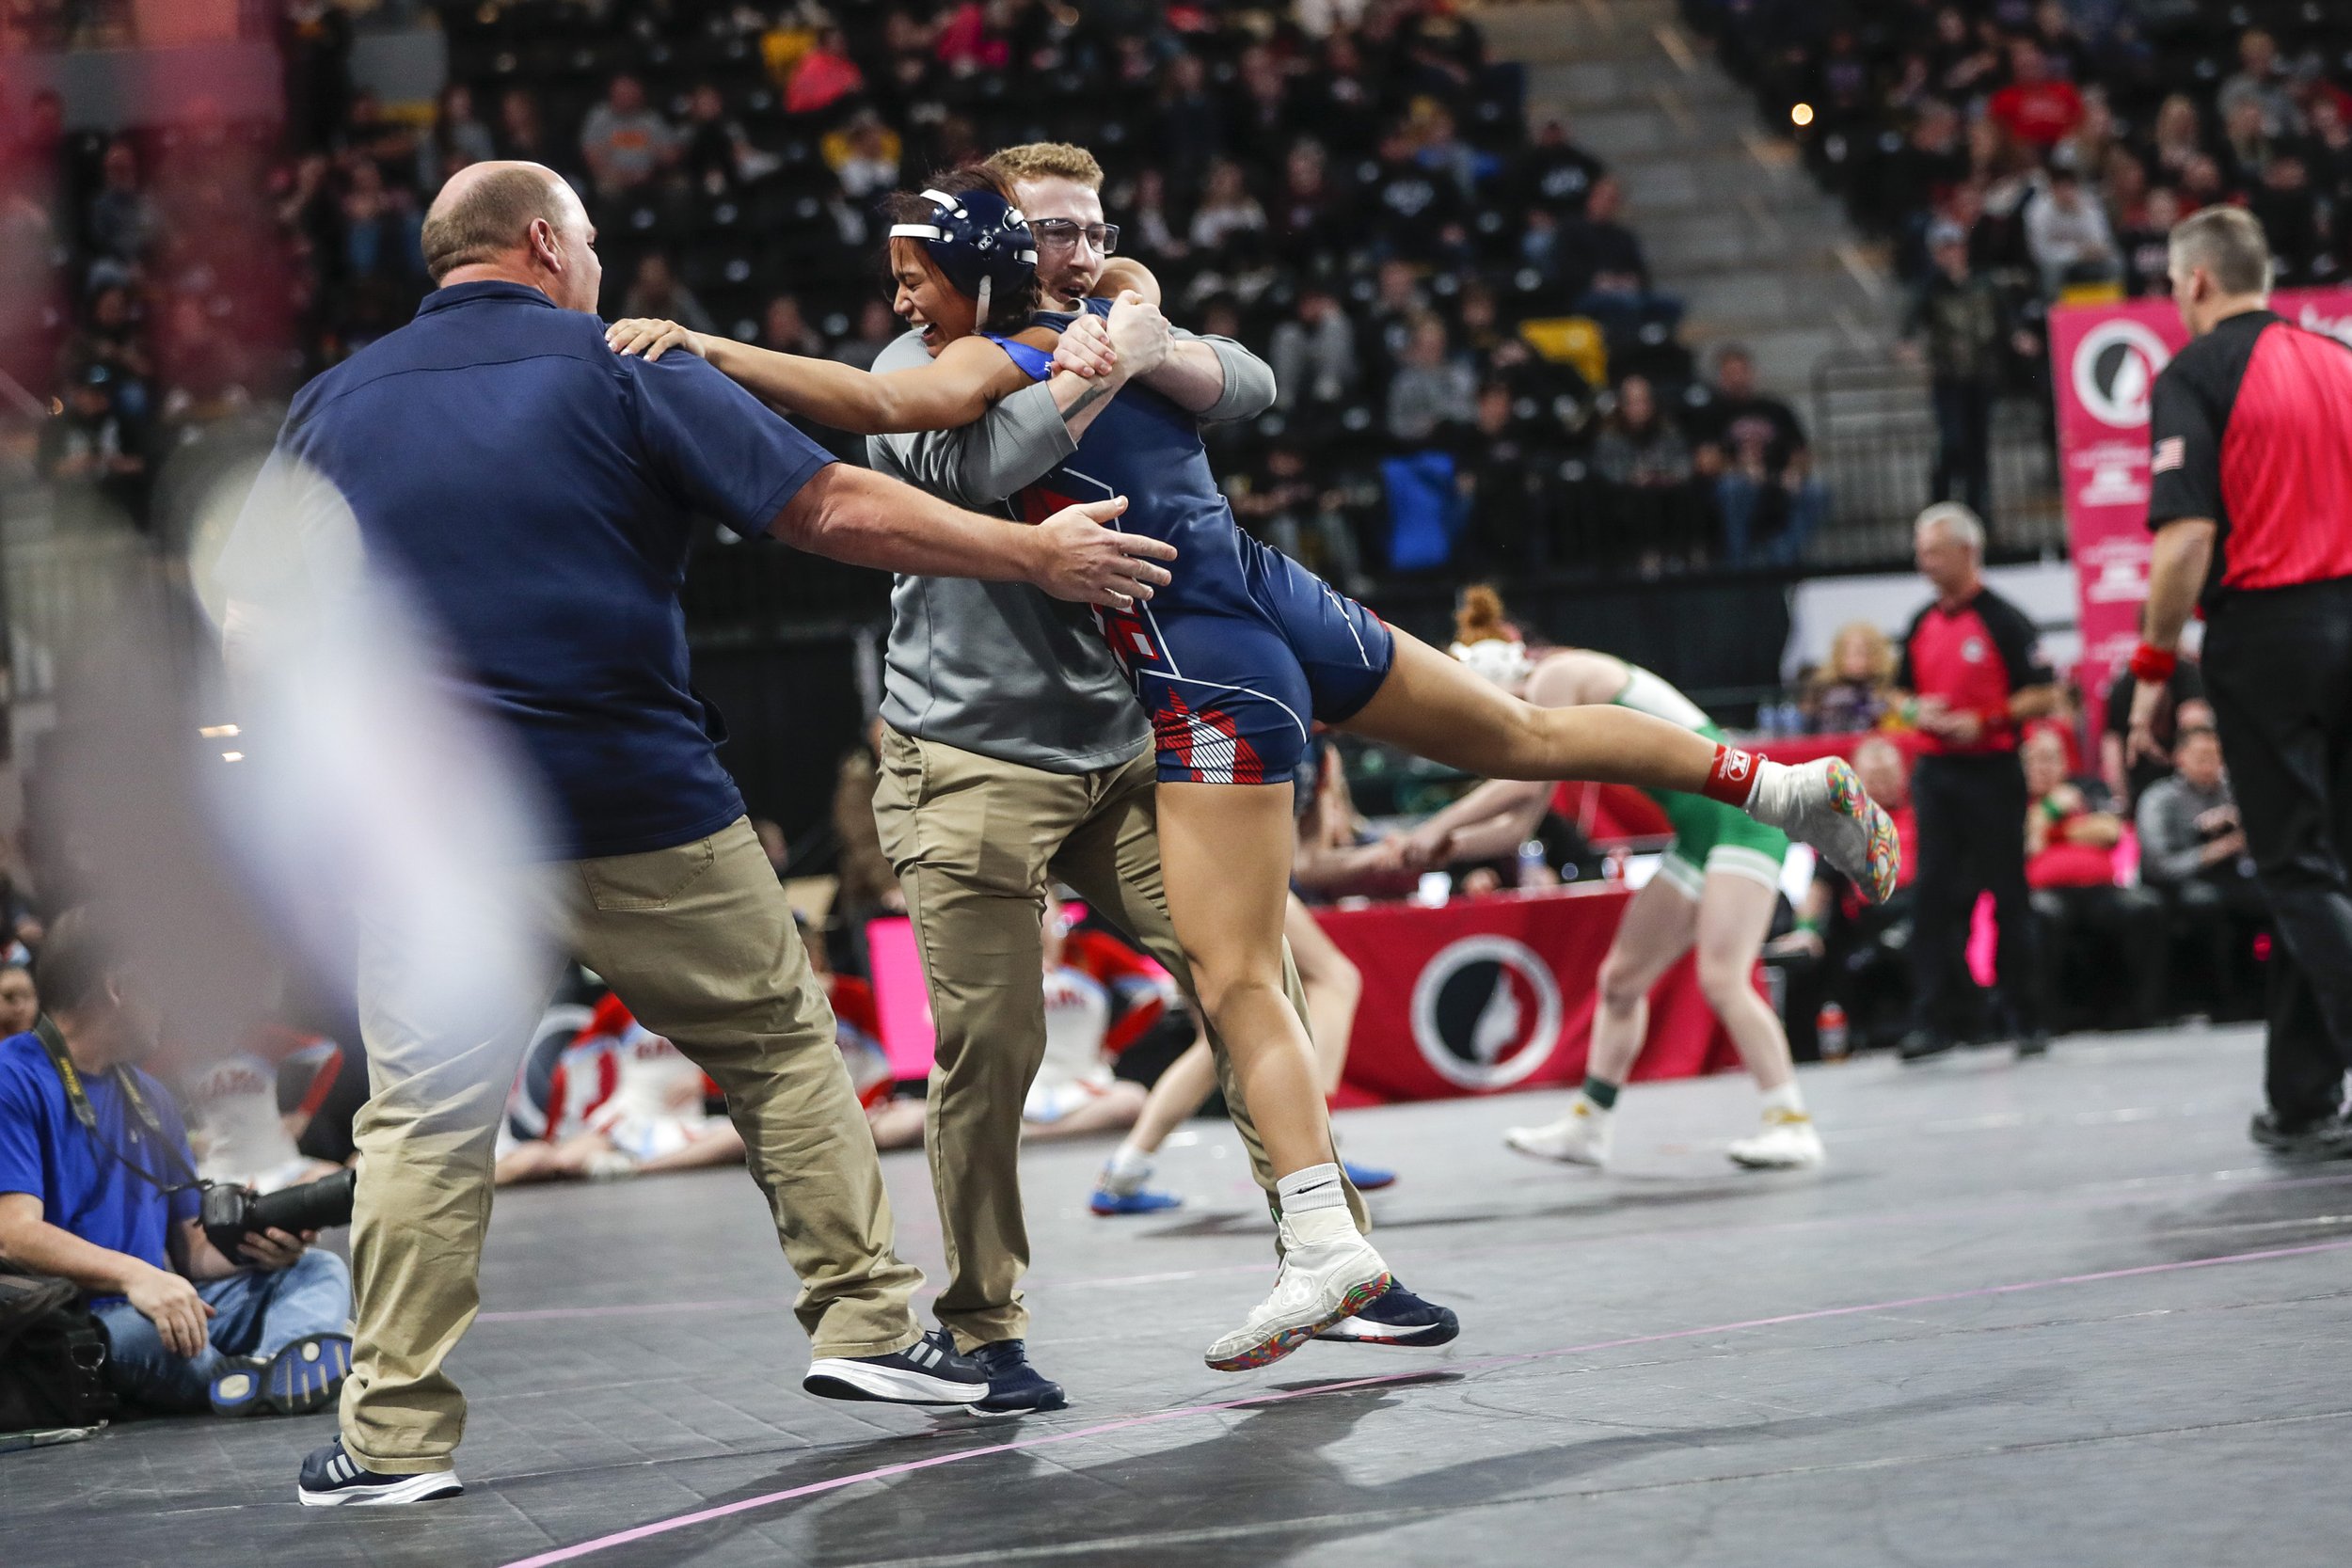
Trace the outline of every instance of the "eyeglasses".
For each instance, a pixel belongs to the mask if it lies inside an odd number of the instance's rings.
[[[1066,218],[1034,218],[1029,220],[1029,228],[1040,245],[1064,248],[1074,246],[1081,237],[1100,254],[1108,255],[1116,249],[1120,231],[1119,225],[1102,223],[1083,225]]]

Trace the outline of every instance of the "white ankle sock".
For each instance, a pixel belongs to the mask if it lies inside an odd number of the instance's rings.
[[[1804,1115],[1804,1107],[1801,1093],[1795,1080],[1791,1081],[1780,1087],[1764,1093],[1762,1099],[1764,1112],[1781,1111],[1799,1116]]]
[[[1327,1209],[1345,1210],[1345,1196],[1340,1167],[1334,1163],[1327,1162],[1306,1167],[1277,1180],[1277,1198],[1283,1216],[1294,1219],[1302,1214]]]
[[[1120,1180],[1138,1181],[1149,1175],[1152,1167],[1152,1155],[1143,1150],[1131,1136],[1122,1141],[1116,1148],[1104,1166],[1106,1174]]]

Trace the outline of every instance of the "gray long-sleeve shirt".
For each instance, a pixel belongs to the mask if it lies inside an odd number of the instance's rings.
[[[1058,601],[1025,584],[900,575],[894,587],[881,713],[900,733],[1050,772],[1074,774],[1123,763],[1141,752],[1151,739],[1148,722],[1084,607]],[[982,420],[958,430],[868,437],[868,462],[878,470],[958,504],[992,511],[1076,451],[1049,387],[1040,382],[1004,398]],[[1225,371],[1225,390],[1203,422],[1252,417],[1272,404],[1276,382],[1264,363],[1230,339],[1207,338]],[[928,362],[919,336],[909,332],[885,348],[872,367],[879,373]]]
[[[2202,853],[2208,838],[2196,820],[2205,813],[2233,803],[2226,781],[2211,792],[2199,791],[2177,774],[2151,785],[2142,795],[2136,813],[2142,880],[2161,887],[2188,881],[2208,868]]]

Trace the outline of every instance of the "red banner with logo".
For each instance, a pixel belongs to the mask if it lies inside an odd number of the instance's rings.
[[[2149,401],[2155,377],[2187,341],[2186,331],[2169,300],[2141,300],[2117,304],[2055,307],[2050,317],[2061,477],[2077,591],[2082,659],[2077,673],[2097,726],[2105,691],[2137,642],[2150,554],[2146,517],[2149,494]],[[2272,308],[2299,325],[2352,341],[2352,288],[2280,290]]]
[[[1363,974],[1363,990],[1342,1093],[1355,1102],[1438,1099],[1574,1084],[1583,1075],[1598,969],[1631,895],[1621,887],[1588,884],[1543,894],[1456,901],[1441,908],[1393,906],[1316,911],[1318,922]],[[1737,1053],[1700,993],[1693,965],[1686,956],[1652,991],[1648,1041],[1632,1076],[1637,1080],[1684,1077],[1737,1066]]]

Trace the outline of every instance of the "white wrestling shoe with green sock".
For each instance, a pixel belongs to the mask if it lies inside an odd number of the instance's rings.
[[[1601,1168],[1608,1164],[1611,1155],[1612,1115],[1580,1094],[1561,1119],[1548,1125],[1508,1128],[1505,1134],[1506,1145],[1517,1151],[1548,1160]]]
[[[1266,1366],[1291,1354],[1324,1329],[1361,1311],[1387,1290],[1391,1276],[1379,1255],[1359,1233],[1346,1206],[1337,1166],[1324,1164],[1282,1179],[1278,1187],[1282,1258],[1275,1288],[1237,1329],[1219,1338],[1208,1349],[1204,1360],[1214,1370],[1237,1371]]]

